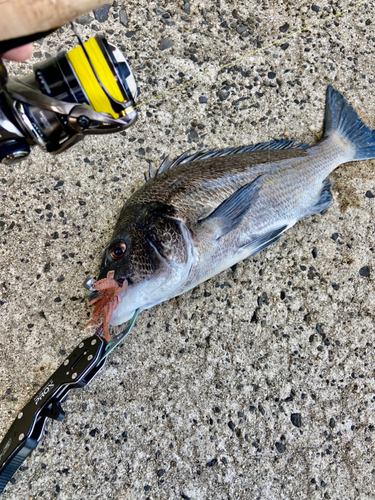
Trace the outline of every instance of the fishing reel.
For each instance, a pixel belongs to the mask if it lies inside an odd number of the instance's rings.
[[[122,52],[103,37],[98,35],[83,43],[76,32],[80,45],[68,52],[62,51],[55,56],[33,67],[33,73],[21,79],[8,78],[5,66],[0,58],[0,163],[13,164],[21,161],[29,155],[31,146],[38,145],[44,150],[52,154],[61,153],[83,139],[85,135],[94,134],[114,133],[129,127],[138,119],[135,104],[138,93],[134,76]]]

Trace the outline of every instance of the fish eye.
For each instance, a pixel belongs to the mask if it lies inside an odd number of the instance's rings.
[[[126,251],[127,246],[126,245],[124,242],[119,242],[112,246],[112,247],[109,252],[111,257],[113,260],[117,260],[121,259],[124,255]]]

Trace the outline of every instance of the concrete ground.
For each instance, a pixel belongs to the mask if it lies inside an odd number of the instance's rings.
[[[3,500],[160,499],[318,499],[347,500],[375,498],[374,265],[375,161],[366,161],[343,165],[332,175],[334,202],[327,213],[302,220],[273,247],[179,297],[141,314],[133,332],[88,389],[72,393],[64,406],[67,418],[62,422],[49,421],[42,442],[4,491]],[[88,318],[87,295],[81,284],[87,276],[97,275],[103,251],[124,201],[142,182],[150,159],[156,166],[166,154],[175,157],[187,149],[238,146],[285,136],[312,143],[321,135],[326,87],[332,83],[356,108],[364,121],[375,128],[375,9],[372,1],[355,7],[347,1],[288,2],[280,0],[202,2],[142,1],[112,5],[81,20],[80,31],[85,38],[101,33],[124,49],[132,64],[141,93],[139,102],[152,100],[140,108],[139,122],[124,134],[90,138],[56,158],[35,148],[27,161],[13,167],[0,166],[2,204],[0,209],[1,259],[0,437],[4,435],[19,411],[88,332],[82,328]],[[59,50],[72,48],[77,42],[67,27],[35,44],[35,54],[30,64],[8,65],[13,76],[29,73],[32,65]],[[257,49],[263,49],[222,71],[161,97],[154,97],[193,77],[198,77]],[[278,39],[310,26],[308,30],[272,46]],[[333,19],[333,15],[351,6],[352,10]]]

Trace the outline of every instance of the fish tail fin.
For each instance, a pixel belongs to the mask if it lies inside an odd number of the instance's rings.
[[[362,160],[375,158],[375,131],[363,123],[354,109],[341,94],[330,85],[327,90],[324,137],[329,136],[334,130],[344,139],[349,142],[354,151],[354,155],[353,160]]]

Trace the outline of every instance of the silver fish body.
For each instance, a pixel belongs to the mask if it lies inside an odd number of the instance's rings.
[[[356,113],[339,92],[329,87],[327,93],[324,137],[318,144],[312,147],[286,140],[282,140],[241,148],[200,153],[191,156],[183,155],[173,162],[165,160],[156,174],[151,174],[149,180],[127,200],[122,210],[111,241],[104,254],[99,278],[105,278],[108,272],[114,270],[117,281],[127,280],[129,285],[109,324],[118,325],[130,319],[136,309],[146,309],[185,292],[240,261],[253,255],[277,241],[283,233],[301,219],[327,209],[332,201],[328,176],[334,169],[345,162],[375,157],[375,132],[363,124]]]

